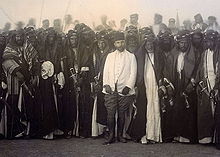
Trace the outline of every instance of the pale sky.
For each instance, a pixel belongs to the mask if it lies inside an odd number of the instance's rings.
[[[180,20],[181,24],[184,19],[189,19],[193,20],[193,16],[198,13],[201,13],[205,21],[209,15],[213,15],[217,17],[218,21],[220,17],[220,0],[4,0],[0,0],[0,28],[2,28],[6,22],[10,22],[3,12],[2,8],[14,22],[21,21],[27,22],[29,18],[35,18],[37,21],[37,26],[39,26],[40,16],[41,7],[44,1],[44,5],[42,15],[42,19],[47,18],[51,20],[51,24],[53,19],[58,18],[63,18],[67,9],[67,14],[71,14],[74,20],[77,19],[81,22],[84,22],[91,25],[92,21],[95,21],[96,25],[100,24],[100,15],[106,14],[109,20],[116,20],[116,22],[119,26],[119,21],[123,18],[129,19],[129,15],[133,13],[139,13],[139,21],[142,26],[152,25],[154,13],[159,13],[163,15],[163,21],[166,25],[169,18],[173,17],[176,18],[177,10],[178,10]]]

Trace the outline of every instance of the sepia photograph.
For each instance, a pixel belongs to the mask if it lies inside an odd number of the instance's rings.
[[[214,0],[57,0],[0,0],[0,157],[220,157],[220,27],[218,23],[220,19],[220,0]]]

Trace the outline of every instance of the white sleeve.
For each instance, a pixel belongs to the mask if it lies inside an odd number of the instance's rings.
[[[137,62],[135,57],[134,54],[132,54],[130,66],[130,75],[128,80],[126,84],[126,86],[130,88],[131,89],[133,89],[135,85],[136,81],[137,69]]]

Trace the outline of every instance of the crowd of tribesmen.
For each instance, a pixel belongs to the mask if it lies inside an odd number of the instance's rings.
[[[137,61],[136,98],[125,115],[125,122],[123,133],[124,138],[144,143],[170,142],[174,141],[196,143],[216,143],[217,148],[220,149],[220,114],[218,94],[219,84],[219,70],[220,30],[215,16],[208,16],[208,24],[204,23],[201,15],[197,14],[193,23],[185,20],[182,27],[177,27],[174,18],[170,18],[168,26],[164,24],[162,15],[155,14],[153,26],[141,27],[138,22],[138,14],[131,14],[129,23],[126,19],[121,20],[120,28],[116,30],[115,22],[111,21],[107,25],[107,17],[103,15],[101,25],[90,27],[78,21],[73,22],[70,15],[66,16],[64,24],[58,19],[54,20],[54,26],[50,27],[49,20],[43,20],[41,28],[36,29],[33,18],[24,29],[22,22],[18,22],[16,30],[10,30],[10,23],[6,24],[0,35],[1,72],[0,127],[1,138],[13,139],[18,138],[36,138],[53,139],[58,136],[69,138],[74,136],[84,138],[101,136],[108,139],[107,111],[104,104],[103,83],[103,71],[107,55],[115,50],[114,42],[115,34],[124,32],[126,50],[135,55]],[[144,48],[160,53],[158,58],[154,60],[154,70],[159,73],[162,63],[168,67],[161,56],[172,55],[171,60],[170,71],[163,70],[163,75],[173,75],[168,80],[158,81],[158,93],[160,101],[160,112],[162,140],[156,140],[148,139],[144,142],[143,137],[146,133],[146,108],[142,108],[146,102],[145,84],[141,78],[140,72],[143,56],[139,53]],[[202,58],[207,51],[214,51],[214,57],[211,61],[214,65],[215,82],[214,86],[206,87],[201,66]],[[185,69],[177,65],[180,59],[179,51],[186,51]],[[214,105],[205,106],[206,101],[212,101]],[[146,48],[148,43],[153,43],[153,48]],[[184,104],[180,107],[171,108],[176,104]],[[204,132],[200,133],[200,128],[207,128]],[[181,141],[175,137],[183,137]],[[114,141],[107,140],[109,144]],[[187,55],[192,52],[193,56]],[[181,82],[184,78],[185,84]],[[125,142],[123,139],[118,141]],[[200,107],[202,103],[204,108]]]

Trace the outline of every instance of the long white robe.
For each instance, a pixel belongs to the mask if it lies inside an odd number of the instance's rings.
[[[205,51],[204,64],[205,62],[204,67],[204,72],[205,76],[207,79],[208,91],[211,92],[209,91],[213,90],[215,83],[216,76],[214,68],[213,59],[214,52],[209,49]],[[213,138],[214,137],[206,137],[204,138],[199,140],[199,143],[205,144],[207,143],[211,143]],[[212,110],[213,118],[214,116],[214,105],[212,101],[211,103]]]
[[[146,115],[147,119],[146,128],[146,136],[145,136],[141,139],[142,143],[143,143],[147,142],[144,140],[149,140],[157,142],[162,142],[161,126],[160,109],[158,91],[158,86],[156,80],[155,73],[152,65],[149,59],[150,56],[150,58],[153,64],[154,64],[154,54],[149,54],[149,58],[146,54],[145,62],[144,79],[146,88],[147,104],[147,110]]]

